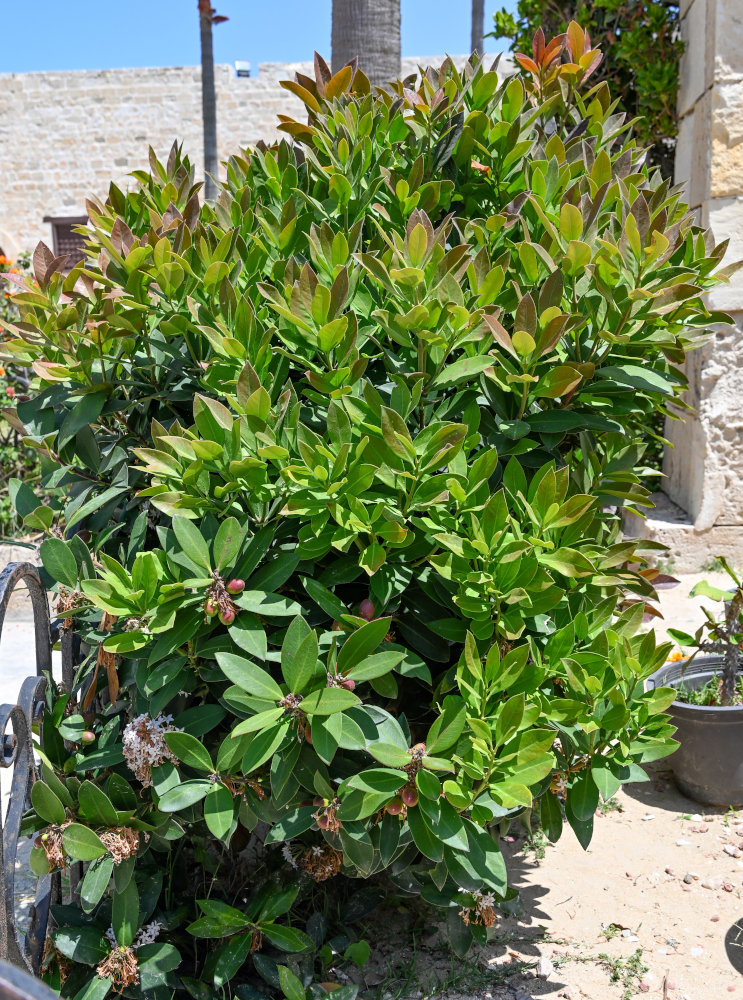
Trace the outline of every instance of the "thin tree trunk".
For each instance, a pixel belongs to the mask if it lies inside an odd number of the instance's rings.
[[[335,73],[353,58],[358,58],[359,67],[369,78],[372,85],[383,86],[401,75],[401,29],[400,0],[332,0],[332,33],[331,37],[332,69]]]
[[[479,55],[483,55],[484,45],[484,18],[485,14],[484,5],[484,0],[472,0],[471,48],[471,52]]]
[[[218,174],[217,130],[216,115],[216,102],[212,30],[212,13],[210,0],[198,0],[200,26],[202,93],[202,112],[204,145],[205,195],[206,199],[214,199],[218,193],[214,179]]]

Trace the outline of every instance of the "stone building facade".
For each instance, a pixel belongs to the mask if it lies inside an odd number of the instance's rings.
[[[176,137],[181,141],[198,170],[202,160],[201,91],[200,66],[0,75],[0,148],[4,168],[0,172],[0,245],[8,255],[33,248],[41,238],[51,245],[51,228],[44,218],[69,218],[85,216],[85,199],[92,193],[105,197],[110,179],[125,187],[130,171],[146,166],[148,145],[163,157]],[[278,113],[299,114],[302,108],[297,98],[278,87],[278,80],[292,78],[298,64],[262,64],[257,78],[238,78],[230,65],[215,66],[220,158],[261,138],[273,138]]]
[[[696,412],[682,421],[667,421],[666,435],[674,446],[665,452],[663,493],[656,495],[656,509],[642,527],[634,517],[627,520],[626,529],[668,544],[676,571],[697,571],[710,554],[722,553],[743,566],[743,269],[709,295],[710,307],[731,314],[735,326],[719,328],[705,347],[689,354],[686,372],[689,382],[688,400]],[[676,158],[676,181],[685,184],[690,206],[696,210],[701,224],[711,229],[717,241],[730,240],[726,264],[743,259],[743,0],[681,0],[681,29],[686,48],[682,59],[678,104],[680,127]]]
[[[0,247],[8,255],[32,249],[41,238],[52,246],[52,224],[44,219],[76,219],[85,216],[85,200],[91,193],[104,197],[111,179],[123,187],[131,170],[146,166],[149,145],[165,157],[175,137],[182,142],[199,174],[203,148],[200,66],[18,74],[0,74]],[[313,76],[311,63],[264,63],[255,77],[239,77],[230,65],[215,65],[219,159],[258,141],[276,138],[277,114],[303,116],[303,106],[295,96],[278,86],[281,80],[293,79],[297,70]],[[414,73],[418,65],[439,64],[443,57],[403,59],[403,74]]]

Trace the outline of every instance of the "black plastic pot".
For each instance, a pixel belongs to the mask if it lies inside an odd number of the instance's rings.
[[[722,806],[743,805],[743,706],[718,707],[693,705],[674,701],[669,710],[673,723],[678,727],[674,738],[680,742],[680,748],[668,759],[678,785],[685,795],[701,803]],[[723,657],[718,655],[698,656],[688,666],[685,660],[666,664],[648,678],[647,689],[664,686],[678,687],[682,684],[691,689],[698,689],[722,671]]]

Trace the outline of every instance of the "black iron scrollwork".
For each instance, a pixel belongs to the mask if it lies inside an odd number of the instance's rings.
[[[2,877],[0,884],[0,959],[33,974],[39,974],[52,899],[59,898],[60,886],[59,872],[39,877],[26,935],[22,934],[17,926],[15,908],[15,874],[21,822],[29,801],[30,789],[37,776],[32,739],[32,728],[43,712],[46,677],[52,666],[49,606],[48,599],[38,568],[28,563],[11,563],[0,574],[0,639],[11,595],[19,584],[24,583],[29,591],[34,615],[35,673],[23,682],[16,704],[0,704],[0,769],[13,769],[9,802],[5,816],[1,815],[0,862]],[[0,998],[19,996],[43,997],[50,994],[41,992],[41,983],[37,992],[12,992],[21,981],[18,977],[5,980],[0,970]]]

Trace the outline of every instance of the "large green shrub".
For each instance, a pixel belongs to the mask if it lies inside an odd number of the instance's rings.
[[[40,551],[64,616],[80,633],[86,653],[70,691],[52,687],[43,728],[45,761],[26,826],[41,833],[31,860],[36,872],[80,860],[87,865],[78,903],[57,907],[48,978],[66,996],[103,997],[111,982],[129,996],[249,996],[255,972],[296,1000],[332,955],[333,908],[322,900],[347,894],[354,878],[383,878],[388,892],[416,893],[445,909],[455,950],[484,939],[510,889],[497,838],[501,823],[536,806],[550,838],[560,836],[564,815],[584,846],[589,842],[597,803],[674,746],[666,715],[673,691],[643,692],[643,679],[663,661],[668,647],[636,633],[651,586],[634,542],[619,540],[615,504],[647,502],[632,470],[644,423],[685,384],[674,366],[712,317],[701,300],[723,253],[693,222],[669,185],[647,171],[603,85],[590,91],[583,81],[594,59],[576,25],[567,46],[537,46],[536,79],[502,81],[479,66],[427,70],[422,80],[376,94],[353,67],[288,84],[307,104],[309,122],[283,122],[294,141],[233,156],[217,203],[202,205],[189,163],[175,147],[166,166],[153,157],[128,194],[112,186],[106,203],[91,203],[87,259],[66,277],[45,247],[35,252],[35,279],[16,299],[23,316],[9,354],[34,369],[36,392],[18,411],[32,443],[57,465],[43,485],[57,499],[45,507],[20,483],[13,496],[27,523],[48,532]],[[351,909],[358,914],[380,897],[365,891]]]

